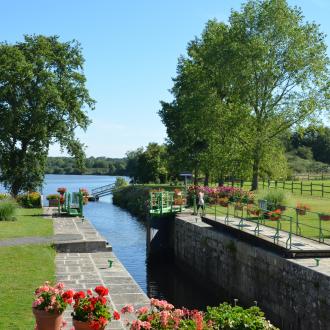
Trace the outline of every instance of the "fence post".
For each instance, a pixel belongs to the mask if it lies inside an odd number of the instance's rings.
[[[313,187],[313,183],[311,181],[311,185],[310,190],[312,196]]]
[[[322,181],[322,197],[324,197],[324,183]],[[323,175],[323,174],[322,173],[322,175]]]
[[[268,178],[268,190],[270,187],[270,180]]]
[[[285,190],[285,180],[283,181],[283,185],[282,189]]]
[[[244,182],[242,179],[241,180],[240,184],[241,188],[243,188]]]
[[[277,189],[277,180],[275,180],[275,189]]]
[[[293,187],[293,180],[291,183],[291,188],[292,194],[294,190]]]
[[[265,180],[263,178],[263,190],[265,185]]]
[[[303,195],[303,184],[301,180],[300,184],[301,182],[301,195]]]

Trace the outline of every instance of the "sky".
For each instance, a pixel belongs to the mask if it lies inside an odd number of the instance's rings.
[[[160,100],[168,101],[172,99],[169,89],[173,86],[172,79],[175,75],[178,57],[185,54],[187,43],[195,37],[200,35],[207,21],[213,18],[223,21],[227,20],[232,8],[238,11],[243,1],[231,0],[76,0],[58,0],[54,1],[44,0],[0,0],[2,14],[0,22],[1,40],[13,43],[23,40],[23,34],[59,35],[62,42],[77,39],[81,44],[85,63],[84,70],[90,95],[97,101],[95,110],[89,113],[92,123],[86,132],[77,131],[77,136],[86,146],[86,156],[124,157],[127,151],[134,150],[151,142],[164,143],[166,136],[166,130],[157,113],[160,108]],[[330,0],[288,0],[289,4],[301,7],[306,20],[320,24],[320,30],[329,36],[325,39],[328,45],[330,41],[330,21],[328,17],[330,10]],[[50,148],[49,156],[64,155],[57,144]]]

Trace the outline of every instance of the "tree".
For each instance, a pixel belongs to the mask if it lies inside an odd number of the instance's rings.
[[[234,145],[228,150],[243,150],[244,158],[239,157],[240,161],[250,163],[252,175],[252,190],[257,189],[260,172],[274,165],[280,159],[284,160],[280,137],[291,127],[307,121],[316,113],[325,110],[329,107],[329,74],[328,70],[329,60],[326,53],[324,37],[315,23],[305,23],[300,8],[290,8],[285,0],[251,0],[243,5],[240,12],[233,11],[227,24],[213,20],[208,22],[201,38],[197,38],[188,44],[188,56],[184,60],[199,71],[198,86],[207,85],[210,91],[214,91],[220,106],[221,112],[209,118],[209,122],[217,122],[222,132],[218,135],[223,138],[223,132],[228,130],[232,139],[224,142]],[[180,107],[180,98],[186,98],[186,94],[180,95],[174,93],[175,99],[171,106]],[[172,128],[165,122],[168,130]],[[215,118],[220,115],[221,121]],[[270,157],[279,153],[278,157]],[[237,141],[241,147],[237,147]]]
[[[46,37],[33,35],[34,36],[25,36],[24,41],[14,44],[0,43],[0,154],[1,180],[15,197],[21,190],[33,190],[42,185],[49,146],[53,143],[58,142],[62,148],[66,148],[69,154],[76,157],[78,167],[83,168],[84,151],[82,143],[75,137],[75,129],[79,127],[85,130],[90,122],[87,115],[87,108],[93,109],[94,101],[90,96],[85,85],[86,79],[83,72],[83,65],[84,61],[79,43],[75,41],[67,42],[60,42],[57,36]]]

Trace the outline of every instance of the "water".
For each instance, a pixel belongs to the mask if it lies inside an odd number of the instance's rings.
[[[179,307],[184,306],[188,308],[197,308],[202,309],[209,305],[217,305],[225,299],[221,295],[217,295],[213,292],[208,292],[200,286],[200,283],[189,277],[188,272],[182,272],[171,261],[160,261],[155,264],[148,264],[146,261],[146,227],[144,223],[124,210],[113,205],[111,196],[102,197],[99,202],[90,202],[84,209],[85,217],[91,221],[95,227],[111,244],[114,252],[146,294],[150,297],[154,297],[168,300],[174,305]],[[44,196],[51,193],[55,193],[58,187],[66,187],[70,192],[77,191],[81,188],[87,188],[89,192],[94,188],[109,184],[114,183],[115,177],[108,176],[66,175],[47,175],[45,179],[45,184],[43,190]]]

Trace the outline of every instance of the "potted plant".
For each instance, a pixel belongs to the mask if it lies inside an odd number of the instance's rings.
[[[235,201],[234,209],[237,210],[242,210],[244,205],[242,205],[244,204],[240,202],[242,201],[237,201],[236,203]]]
[[[261,213],[261,209],[257,207],[253,204],[248,204],[247,207],[247,213],[250,215],[255,216],[259,216]]]
[[[56,207],[58,206],[58,202],[60,198],[60,195],[56,194],[49,194],[51,195],[47,195],[46,199],[48,200],[49,206],[50,207]]]
[[[226,197],[221,197],[223,198],[219,198],[219,204],[224,207],[228,207],[229,201],[230,200]]]
[[[64,193],[68,190],[64,187],[59,187],[57,190],[58,193],[60,193],[60,195],[64,195]]]
[[[330,214],[324,213],[319,213],[319,216],[320,220],[326,221],[330,221]]]
[[[52,287],[49,282],[45,282],[44,284],[35,290],[35,298],[32,305],[32,310],[36,320],[36,329],[41,330],[62,330],[63,321],[62,314],[68,305],[72,303],[73,299],[74,292],[71,290],[64,291],[64,283],[59,283]]]
[[[88,202],[89,198],[89,193],[87,189],[85,188],[80,188],[79,191],[82,195],[83,197],[83,203],[85,206]]]
[[[279,209],[276,209],[276,210],[268,212],[267,215],[268,213],[268,218],[273,221],[279,220],[281,217],[281,213],[283,212]]]
[[[123,314],[135,313],[137,317],[130,317],[131,321],[127,324],[129,330],[146,329],[197,329],[211,329],[204,319],[204,313],[197,310],[189,310],[185,308],[177,309],[171,304],[164,300],[160,300],[152,298],[150,300],[150,306],[145,306],[141,307],[135,311],[132,305],[125,305],[120,312]]]
[[[95,296],[91,290],[87,290],[87,292],[80,291],[75,293],[73,297],[74,301],[72,317],[73,317],[73,325],[75,328],[75,330],[90,330],[97,329],[101,330],[105,329],[105,326],[110,322],[112,317],[116,320],[120,319],[120,315],[116,310],[111,314],[109,306],[106,297],[109,293],[108,289],[102,286],[98,286],[93,290],[97,293]]]
[[[296,213],[300,215],[305,215],[307,210],[308,212],[310,209],[310,207],[306,204],[298,203],[296,206]]]

